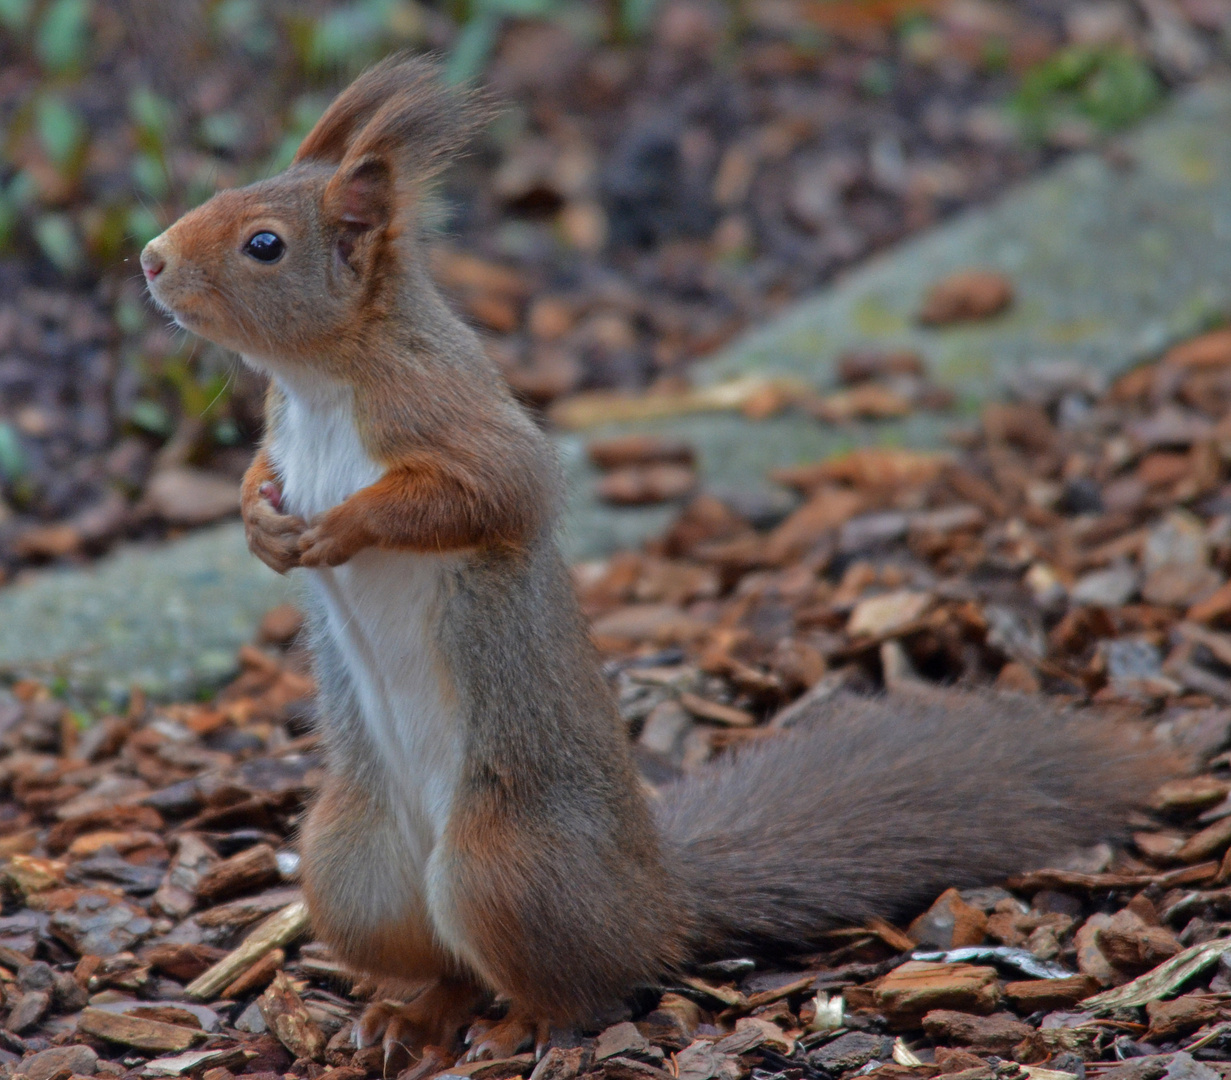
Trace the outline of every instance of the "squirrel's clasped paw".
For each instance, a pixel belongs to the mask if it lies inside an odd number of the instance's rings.
[[[283,574],[300,564],[299,553],[299,541],[307,526],[301,517],[281,513],[270,499],[262,492],[262,497],[246,502],[242,509],[246,537],[250,551],[278,573]]]
[[[326,528],[321,525],[316,525],[306,529],[298,538],[297,551],[297,565],[308,567],[337,566],[346,562],[366,546],[366,542],[353,535]]]

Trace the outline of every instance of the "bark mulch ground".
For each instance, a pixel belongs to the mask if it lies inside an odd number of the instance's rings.
[[[1195,756],[1197,772],[1145,796],[1118,846],[1104,845],[985,888],[946,892],[907,926],[877,922],[832,932],[823,950],[767,965],[737,956],[645,989],[601,1029],[559,1038],[548,1055],[463,1067],[434,1054],[411,1066],[410,1080],[442,1070],[483,1080],[599,1075],[616,1080],[836,1080],[862,1074],[880,1078],[1210,1080],[1231,1074],[1231,580],[1231,331],[1213,331],[1104,387],[1080,370],[1056,365],[1025,371],[1011,400],[990,406],[948,453],[873,448],[779,475],[802,499],[787,516],[741,511],[704,494],[688,502],[669,531],[642,549],[576,568],[576,582],[646,775],[653,783],[793,723],[806,702],[841,694],[912,695],[991,687],[1007,695],[1048,695],[1057,705],[1147,721],[1160,744]],[[381,1072],[380,1051],[355,1052],[347,1039],[363,995],[309,928],[296,881],[295,824],[322,775],[312,724],[313,683],[292,608],[269,613],[236,681],[211,700],[155,706],[134,694],[125,716],[76,712],[39,683],[18,682],[0,700],[0,878],[4,903],[0,924],[0,1070],[36,1080],[80,1075],[359,1079]],[[600,444],[595,455],[620,468],[653,468],[656,456],[679,460],[679,446]],[[857,387],[899,378],[904,359],[863,356],[846,371]]]
[[[704,1],[541,3],[506,6],[553,17],[500,19],[481,76],[508,109],[448,181],[432,218],[440,230],[436,273],[524,399],[542,407],[581,391],[679,384],[691,362],[873,252],[977,202],[1071,150],[1096,145],[1195,78],[1224,66],[1229,0],[1144,0],[1140,3],[959,0],[781,0],[733,5]],[[33,563],[87,559],[125,537],[163,535],[235,513],[235,484],[260,430],[260,387],[229,355],[170,331],[149,307],[133,258],[141,242],[216,190],[277,171],[325,103],[365,61],[399,46],[457,55],[465,29],[446,12],[502,6],[356,2],[182,4],[58,2],[7,5],[0,21],[0,119],[4,156],[0,163],[0,295],[0,580]],[[626,26],[627,13],[653,11],[643,27]]]

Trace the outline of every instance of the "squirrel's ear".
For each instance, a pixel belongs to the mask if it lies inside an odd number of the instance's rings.
[[[324,206],[326,214],[337,223],[359,232],[370,230],[387,224],[391,218],[393,193],[391,170],[387,161],[374,155],[365,155],[357,161],[343,164],[325,187]]]
[[[402,180],[421,184],[436,174],[457,154],[477,129],[494,114],[491,103],[478,94],[445,85],[438,66],[429,60],[397,54],[365,72],[335,100],[300,146],[294,161],[344,165],[370,154],[384,155]]]
[[[377,155],[365,155],[354,162],[344,162],[326,186],[323,199],[323,210],[326,218],[337,226],[337,252],[340,258],[357,270],[361,269],[355,257],[358,250],[367,248],[370,234],[388,225],[392,217],[394,200],[392,171],[387,161]]]

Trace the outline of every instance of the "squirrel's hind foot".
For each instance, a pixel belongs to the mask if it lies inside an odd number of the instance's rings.
[[[478,1020],[471,1026],[465,1038],[469,1048],[465,1056],[467,1062],[505,1059],[533,1046],[537,1058],[541,1057],[550,1036],[550,1024],[545,1021],[532,1019],[513,1009],[505,1018],[495,1021]]]
[[[354,1041],[360,1048],[381,1045],[384,1051],[385,1075],[394,1076],[415,1056],[428,1046],[441,1047],[456,1052],[462,1028],[471,1020],[486,994],[482,989],[466,980],[442,979],[429,985],[409,1002],[386,1000],[374,1001],[365,1008],[354,1030]]]

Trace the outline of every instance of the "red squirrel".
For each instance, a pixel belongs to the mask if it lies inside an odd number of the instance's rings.
[[[184,328],[231,349],[269,377],[265,439],[242,485],[242,511],[251,550],[275,570],[305,575],[328,776],[302,828],[302,876],[315,931],[355,970],[408,988],[416,997],[369,1005],[355,1029],[359,1044],[456,1045],[467,1020],[495,993],[510,1001],[504,1020],[471,1030],[470,1057],[507,1056],[556,1025],[582,1025],[640,984],[699,960],[759,949],[803,949],[835,925],[909,913],[947,887],[988,882],[1115,829],[1137,765],[1094,722],[1066,719],[1028,701],[957,695],[939,702],[849,701],[816,709],[808,721],[647,796],[553,535],[561,484],[550,442],[513,397],[472,331],[451,310],[430,280],[418,212],[427,186],[485,114],[471,96],[443,87],[429,63],[398,55],[367,71],[331,104],[282,175],[214,196],[149,243],[140,259],[154,300]]]

